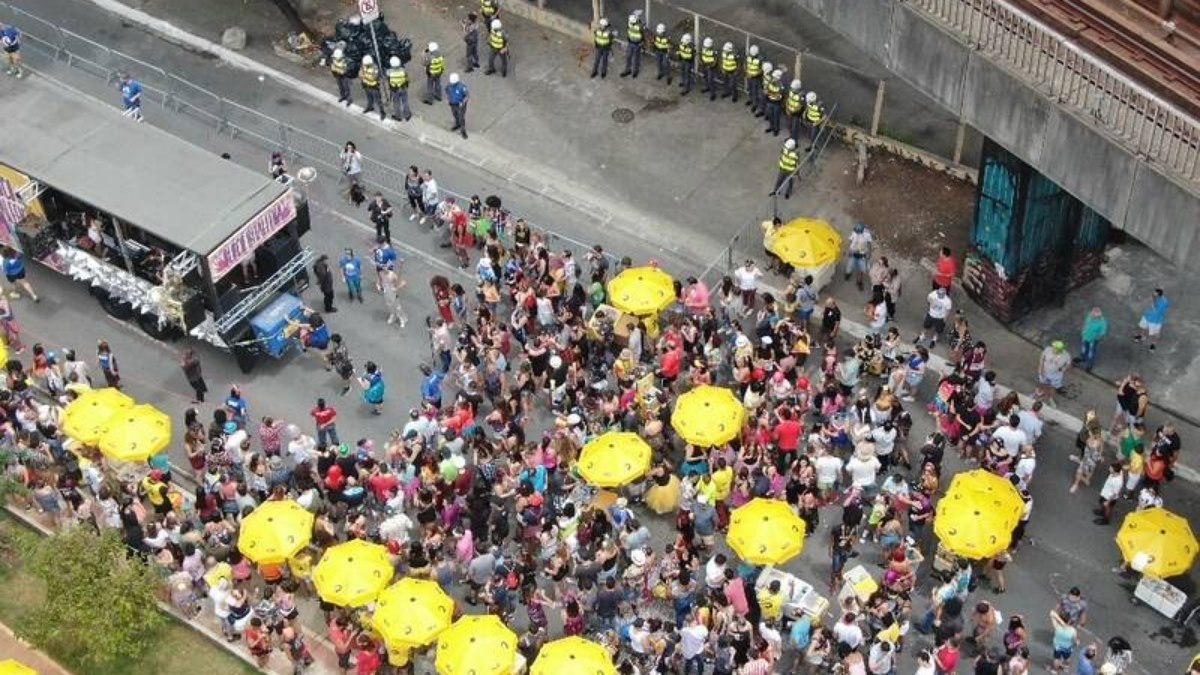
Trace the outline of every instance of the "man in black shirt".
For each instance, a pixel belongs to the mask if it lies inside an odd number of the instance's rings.
[[[393,215],[393,209],[390,203],[384,198],[380,192],[376,192],[372,201],[368,206],[369,217],[375,227],[376,239],[379,243],[390,242],[391,238],[390,225],[390,221]]]
[[[826,300],[825,307],[822,314],[821,325],[822,335],[825,340],[832,340],[836,338],[840,330],[840,322],[842,318],[842,313],[835,300],[831,297]]]

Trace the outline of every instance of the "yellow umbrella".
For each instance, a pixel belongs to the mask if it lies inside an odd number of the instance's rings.
[[[1012,532],[1021,518],[1024,507],[1020,494],[1011,482],[986,470],[978,469],[955,475],[946,494],[937,504],[934,521],[935,532],[944,546],[954,554],[973,559],[990,558],[1006,550],[1010,546]]]
[[[620,311],[640,317],[656,315],[671,305],[676,299],[672,276],[655,267],[646,266],[626,269],[610,280],[607,287],[609,302]]]
[[[1164,579],[1185,574],[1190,571],[1200,547],[1188,522],[1185,518],[1159,507],[1128,513],[1116,537],[1116,541],[1124,559],[1130,566],[1148,576]]]
[[[672,416],[672,426],[685,441],[694,445],[708,447],[721,445],[735,439],[741,432],[745,418],[745,408],[730,389],[704,385],[689,391],[678,398]]]
[[[360,607],[374,601],[381,591],[390,583],[395,571],[386,546],[355,539],[327,549],[314,569],[312,578],[318,595],[326,602],[343,607]]]
[[[652,457],[652,449],[640,436],[631,432],[608,432],[584,445],[579,461],[580,474],[592,486],[607,488],[617,487],[633,482],[645,474],[649,469]]]
[[[807,523],[794,513],[786,502],[775,499],[756,498],[732,512],[729,529],[726,539],[728,544],[741,559],[755,565],[778,565],[798,555],[802,551]]]
[[[454,602],[435,581],[412,578],[404,578],[382,591],[377,598],[373,622],[376,631],[388,645],[404,648],[429,645],[453,622]]]
[[[613,665],[609,651],[599,644],[577,636],[570,636],[547,643],[539,652],[530,670],[530,675],[615,675],[617,671]]]
[[[78,442],[88,445],[95,445],[100,439],[107,427],[109,421],[118,411],[134,406],[134,400],[115,388],[102,388],[85,392],[65,407],[62,417],[62,428],[65,433]]]
[[[294,501],[290,500],[264,502],[242,521],[238,539],[238,550],[254,563],[283,563],[307,546],[311,539],[314,516]]]
[[[0,340],[0,364],[7,364],[9,357],[9,353],[7,344],[2,340]],[[3,675],[3,671],[0,669],[0,675]]]
[[[112,459],[128,462],[142,462],[165,449],[170,444],[172,432],[171,420],[169,416],[151,405],[139,405],[121,411],[109,418],[106,429],[99,441],[99,448],[103,454]]]
[[[33,668],[11,658],[0,661],[0,675],[38,675],[38,671]]]
[[[440,635],[437,643],[436,668],[439,675],[509,675],[512,671],[516,655],[517,637],[496,615],[467,615],[462,617]]]
[[[836,262],[840,256],[842,240],[841,236],[826,220],[807,218],[797,218],[775,229],[766,236],[764,243],[766,249],[790,265],[797,267],[810,268]]]

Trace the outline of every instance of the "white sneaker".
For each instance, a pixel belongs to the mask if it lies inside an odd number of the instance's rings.
[[[386,323],[390,325],[394,323],[395,317],[393,316],[389,316]]]
[[[404,318],[400,318],[399,321],[399,327],[403,329],[404,328],[406,327],[406,319]]]
[[[408,219],[410,222],[415,220],[416,218],[416,214],[411,214]]]

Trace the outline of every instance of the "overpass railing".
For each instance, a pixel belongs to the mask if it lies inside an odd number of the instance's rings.
[[[1051,98],[1084,114],[1135,154],[1195,188],[1200,187],[1200,122],[1158,97],[1150,91],[1005,0],[909,0],[909,4],[945,27],[959,34],[973,47],[1032,82]]]

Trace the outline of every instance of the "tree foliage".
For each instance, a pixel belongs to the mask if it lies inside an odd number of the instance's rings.
[[[33,541],[24,553],[27,570],[46,584],[46,600],[42,606],[34,609],[23,631],[24,637],[48,650],[70,655],[78,663],[99,666],[138,656],[153,644],[156,631],[164,624],[164,618],[157,608],[155,591],[160,582],[151,568],[137,559],[128,557],[127,550],[115,531],[109,530],[101,534],[88,527],[78,526],[49,537]]]

